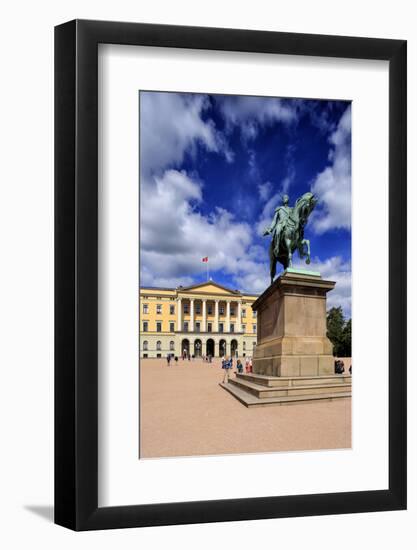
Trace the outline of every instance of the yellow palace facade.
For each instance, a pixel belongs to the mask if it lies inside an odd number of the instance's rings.
[[[140,357],[145,358],[165,357],[170,353],[179,357],[185,352],[191,356],[197,357],[210,355],[216,357],[226,355],[241,356],[252,356],[256,345],[257,333],[256,314],[251,307],[258,295],[244,294],[237,290],[232,290],[213,281],[203,283],[187,287],[167,288],[141,287],[139,303],[140,337],[139,341]]]

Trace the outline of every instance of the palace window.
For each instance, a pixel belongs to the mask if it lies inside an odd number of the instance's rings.
[[[195,308],[196,314],[200,314],[201,312],[201,304],[199,303],[198,302],[195,306]]]
[[[234,333],[232,332],[234,332],[234,325],[232,322],[230,325],[230,332]]]
[[[156,346],[156,350],[160,351],[161,349],[161,341],[157,341]]]
[[[170,332],[174,332],[175,330],[175,326],[174,322],[170,322],[169,327],[170,325]]]
[[[143,358],[147,358],[148,357],[148,353],[144,353],[143,356]]]
[[[170,315],[176,314],[175,313],[175,307],[174,305],[170,305]]]
[[[230,312],[231,316],[235,316],[235,309],[234,307],[230,309]]]
[[[242,332],[245,332],[246,330],[246,325],[244,324],[242,324],[241,327]]]
[[[149,310],[148,309],[148,304],[146,303],[147,304],[143,304],[143,314],[148,314]]]
[[[143,341],[143,350],[147,351],[148,349],[148,341],[144,340],[146,341]]]
[[[156,307],[156,312],[157,314],[161,314],[162,312],[162,306],[161,304],[157,304]]]
[[[222,333],[224,332],[224,327],[223,323],[219,323],[219,332]]]
[[[184,304],[183,310],[184,314],[188,314],[189,312],[189,306],[188,304]]]
[[[213,311],[212,305],[208,305],[207,307],[207,311],[208,315],[212,315]]]
[[[200,332],[201,325],[200,322],[196,322],[195,325],[195,330],[196,332]]]
[[[212,323],[208,323],[207,326],[207,332],[211,333],[212,331]]]
[[[219,309],[219,311],[220,315],[224,315],[224,306],[220,306]]]
[[[246,343],[244,340],[243,345],[243,350],[246,351]]]
[[[257,317],[257,311],[253,311],[252,313],[253,317]]]
[[[254,323],[252,327],[253,329],[253,333],[256,333],[257,331],[257,325],[255,324]]]
[[[157,322],[156,325],[156,330],[157,332],[161,332],[162,330],[162,324],[161,322]]]
[[[174,341],[170,341],[170,351],[174,351],[175,344]]]
[[[242,317],[246,317],[246,309],[242,309]]]
[[[147,332],[148,330],[148,323],[149,322],[145,321],[143,323],[143,332]]]
[[[188,332],[189,328],[189,324],[186,320],[183,324],[183,330],[184,332]]]

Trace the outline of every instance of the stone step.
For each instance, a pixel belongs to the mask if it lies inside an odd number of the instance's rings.
[[[231,378],[229,382],[235,385],[261,399],[276,397],[292,396],[309,395],[313,395],[323,393],[335,393],[351,391],[351,384],[331,383],[314,384],[312,385],[306,384],[302,386],[291,386],[269,387],[247,381],[237,378]]]
[[[347,383],[351,383],[352,376],[350,374],[336,375],[311,376],[293,377],[274,377],[265,375],[261,375],[253,373],[245,373],[241,374],[237,373],[236,376],[237,378],[269,387],[286,386],[313,385],[327,383],[338,383],[342,384]]]
[[[319,403],[325,401],[332,401],[336,399],[347,399],[351,397],[351,392],[346,392],[324,393],[313,395],[290,396],[263,398],[265,399],[260,399],[244,390],[235,384],[229,383],[220,383],[219,385],[232,395],[247,407],[254,407],[286,405],[292,405],[306,403]]]

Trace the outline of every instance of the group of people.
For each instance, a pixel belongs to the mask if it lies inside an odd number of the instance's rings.
[[[226,356],[222,358],[221,367],[224,371],[223,383],[227,382],[234,366],[234,358]],[[252,373],[252,357],[246,357],[244,364],[243,364],[241,359],[237,358],[236,361],[236,373],[243,374],[244,372],[248,373]],[[178,356],[176,356],[172,353],[168,353],[166,357],[168,368],[172,363],[174,360],[176,365],[178,364]],[[194,356],[191,356],[185,349],[181,356],[182,361],[194,359]],[[203,361],[208,361],[206,362],[212,363],[212,355],[202,356]]]
[[[223,383],[227,383],[233,368],[233,357],[223,357],[221,365],[224,370]],[[245,368],[243,365],[242,361],[239,359],[236,360],[236,372],[240,374],[244,373],[244,367],[247,374],[252,372],[252,357],[246,357],[245,362]]]
[[[168,353],[167,356],[167,366],[170,366],[172,360],[175,360],[175,364],[178,364],[178,358],[176,355],[175,357],[173,353]]]
[[[340,359],[336,359],[335,362],[335,374],[343,374],[345,371],[344,362]],[[348,369],[350,374],[352,374],[352,365],[350,365],[349,369]]]
[[[227,382],[234,366],[233,361],[234,363],[233,357],[223,357],[221,363],[221,368],[224,370],[223,383]],[[236,359],[236,372],[239,374],[243,374],[243,372],[250,373],[252,372],[252,357],[245,357],[245,367],[240,359]],[[334,366],[335,374],[343,374],[345,371],[344,362],[340,359],[336,359]],[[175,360],[175,364],[178,364],[178,357],[171,353],[167,353],[167,366],[171,366],[171,361]],[[182,360],[190,360],[195,358],[191,356],[185,349],[182,354]],[[203,356],[203,361],[212,362],[212,355]],[[348,370],[351,375],[352,373],[352,365],[350,365]]]
[[[171,361],[174,360],[176,365],[177,363],[178,365],[178,356],[176,356],[172,353],[168,353],[166,357],[167,362],[167,366],[171,366]],[[183,352],[180,358],[184,361],[188,359],[190,361],[194,359],[195,357],[194,355],[190,355],[187,351],[188,350],[183,350]]]

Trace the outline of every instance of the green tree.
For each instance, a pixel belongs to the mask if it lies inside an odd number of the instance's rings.
[[[352,322],[350,318],[345,324],[342,335],[343,349],[343,356],[346,357],[351,357],[352,355],[351,337]]]
[[[351,357],[351,318],[347,322],[344,317],[342,307],[332,307],[327,313],[327,335],[333,345],[333,355],[340,357]]]

